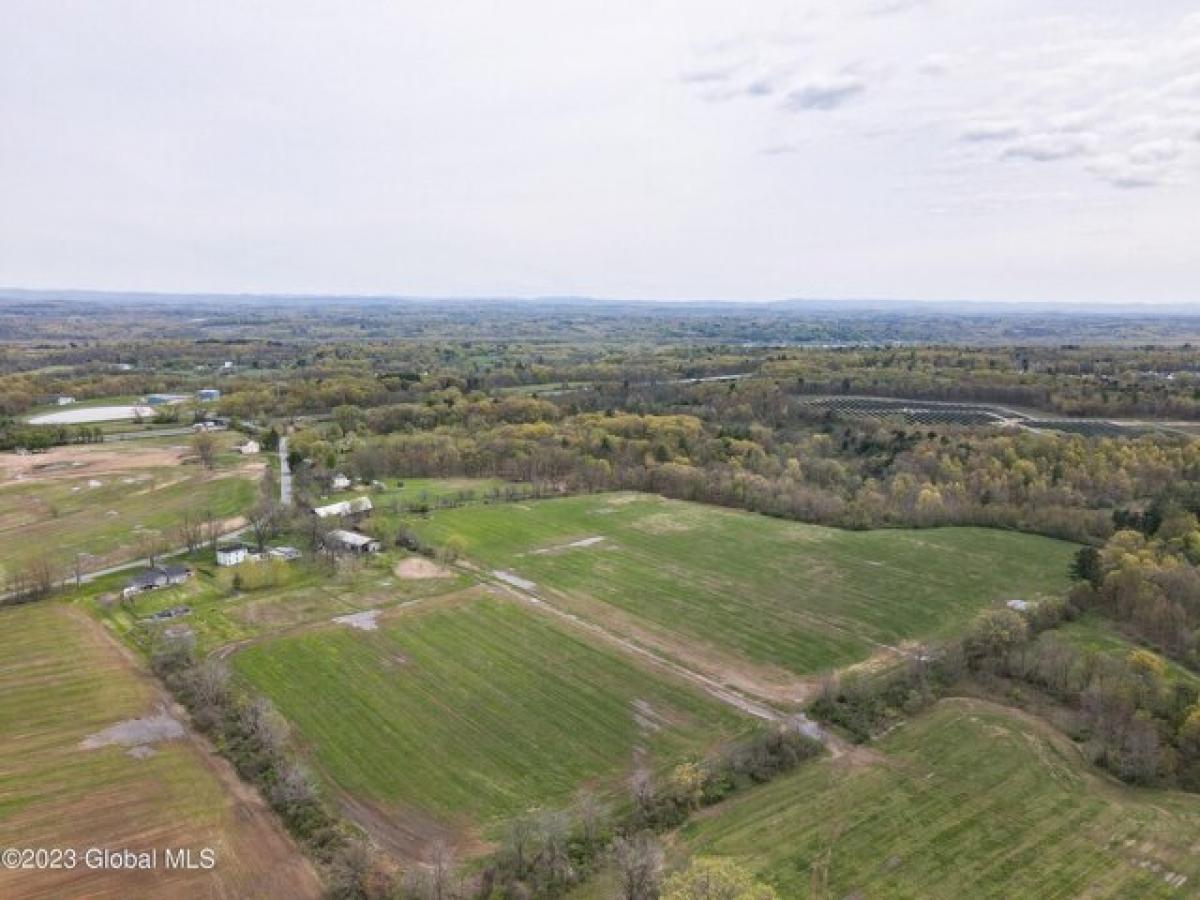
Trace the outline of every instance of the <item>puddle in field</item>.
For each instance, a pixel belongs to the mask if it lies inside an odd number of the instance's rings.
[[[376,609],[335,617],[331,620],[340,624],[344,624],[359,630],[374,631],[378,629],[377,619],[381,611]]]
[[[160,705],[157,715],[126,720],[87,737],[80,744],[82,749],[91,750],[113,745],[119,745],[129,748],[128,754],[136,758],[144,758],[155,754],[152,745],[164,741],[178,739],[184,737],[186,732],[182,724],[168,713],[164,707]]]

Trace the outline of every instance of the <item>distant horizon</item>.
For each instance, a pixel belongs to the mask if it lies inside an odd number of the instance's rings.
[[[808,306],[822,311],[888,309],[931,307],[949,312],[948,307],[965,307],[972,310],[1003,309],[1066,312],[1131,312],[1179,311],[1200,317],[1200,301],[1145,300],[1141,301],[1095,300],[1016,299],[861,297],[780,297],[776,298],[704,297],[685,298],[629,297],[577,294],[504,295],[500,294],[457,295],[414,294],[397,292],[246,291],[177,290],[128,290],[97,288],[35,288],[0,286],[0,300],[36,300],[41,299],[169,302],[173,299],[209,298],[230,300],[315,301],[336,301],[434,303],[567,303],[624,305],[717,306]]]

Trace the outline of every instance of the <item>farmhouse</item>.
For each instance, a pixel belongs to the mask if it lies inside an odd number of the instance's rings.
[[[337,529],[330,532],[324,539],[327,547],[337,552],[345,552],[362,554],[379,552],[382,547],[381,542],[368,536],[359,533],[341,529]]]
[[[183,583],[190,577],[191,571],[185,566],[176,564],[170,565],[154,566],[139,573],[128,580],[122,592],[122,596],[127,598],[141,592]]]
[[[238,451],[243,455],[251,455],[258,454],[261,449],[261,445],[257,441],[250,439],[243,444],[237,447]]]
[[[317,518],[344,517],[360,517],[369,513],[374,509],[370,497],[363,496],[312,509]]]
[[[246,561],[248,552],[248,548],[243,544],[238,543],[218,546],[216,553],[216,557],[217,565],[224,567],[237,565]]]

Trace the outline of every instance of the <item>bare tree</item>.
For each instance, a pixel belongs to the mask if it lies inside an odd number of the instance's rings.
[[[281,510],[277,503],[272,498],[264,498],[247,516],[247,522],[253,535],[259,553],[264,552],[267,540],[274,536],[278,532]]]
[[[91,554],[84,552],[80,552],[75,554],[73,559],[72,570],[77,588],[81,585],[83,576],[86,572],[86,567],[87,561],[94,558]]]
[[[608,813],[607,807],[593,791],[584,788],[576,796],[573,811],[581,837],[588,846],[594,846],[598,841]]]
[[[211,508],[206,508],[203,514],[203,518],[202,533],[204,542],[208,544],[210,549],[215,552],[221,532],[221,521]]]
[[[529,852],[535,841],[538,830],[538,823],[534,816],[528,814],[515,817],[509,821],[504,837],[504,850],[512,859],[514,872],[518,878],[522,878],[527,868]]]
[[[653,773],[644,766],[640,765],[633,771],[629,782],[631,797],[639,813],[643,819],[648,819],[653,811],[655,791]]]
[[[142,529],[135,533],[140,556],[145,557],[151,567],[155,566],[158,558],[166,550],[166,542],[162,533],[158,530]]]
[[[613,858],[617,872],[620,895],[623,900],[655,900],[662,877],[663,851],[657,840],[648,832],[641,832],[630,837],[620,837],[613,843]]]
[[[176,533],[181,544],[186,547],[188,553],[194,553],[203,542],[204,532],[202,516],[192,510],[184,510],[180,521],[176,527]]]
[[[457,895],[455,879],[456,860],[452,849],[445,841],[439,840],[434,842],[425,856],[425,862],[427,869],[427,896],[432,900],[447,900]]]
[[[215,435],[206,431],[202,431],[195,434],[191,439],[191,447],[205,469],[214,469],[217,452],[217,440]]]

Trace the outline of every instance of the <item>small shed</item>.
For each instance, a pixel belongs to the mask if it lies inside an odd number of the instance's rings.
[[[197,390],[197,400],[204,402],[212,402],[220,399],[220,390],[211,388]]]
[[[261,445],[256,441],[251,438],[237,448],[239,452],[244,455],[251,455],[258,454],[261,450]]]
[[[272,547],[267,549],[268,556],[275,559],[281,559],[287,561],[294,561],[300,559],[302,555],[301,551],[293,547],[287,546]]]
[[[340,473],[334,475],[331,480],[331,490],[345,490],[351,487],[352,481],[346,476]]]
[[[248,553],[248,548],[243,544],[238,543],[236,544],[227,544],[218,546],[216,553],[216,557],[217,565],[223,567],[234,566],[242,563],[246,561]]]

